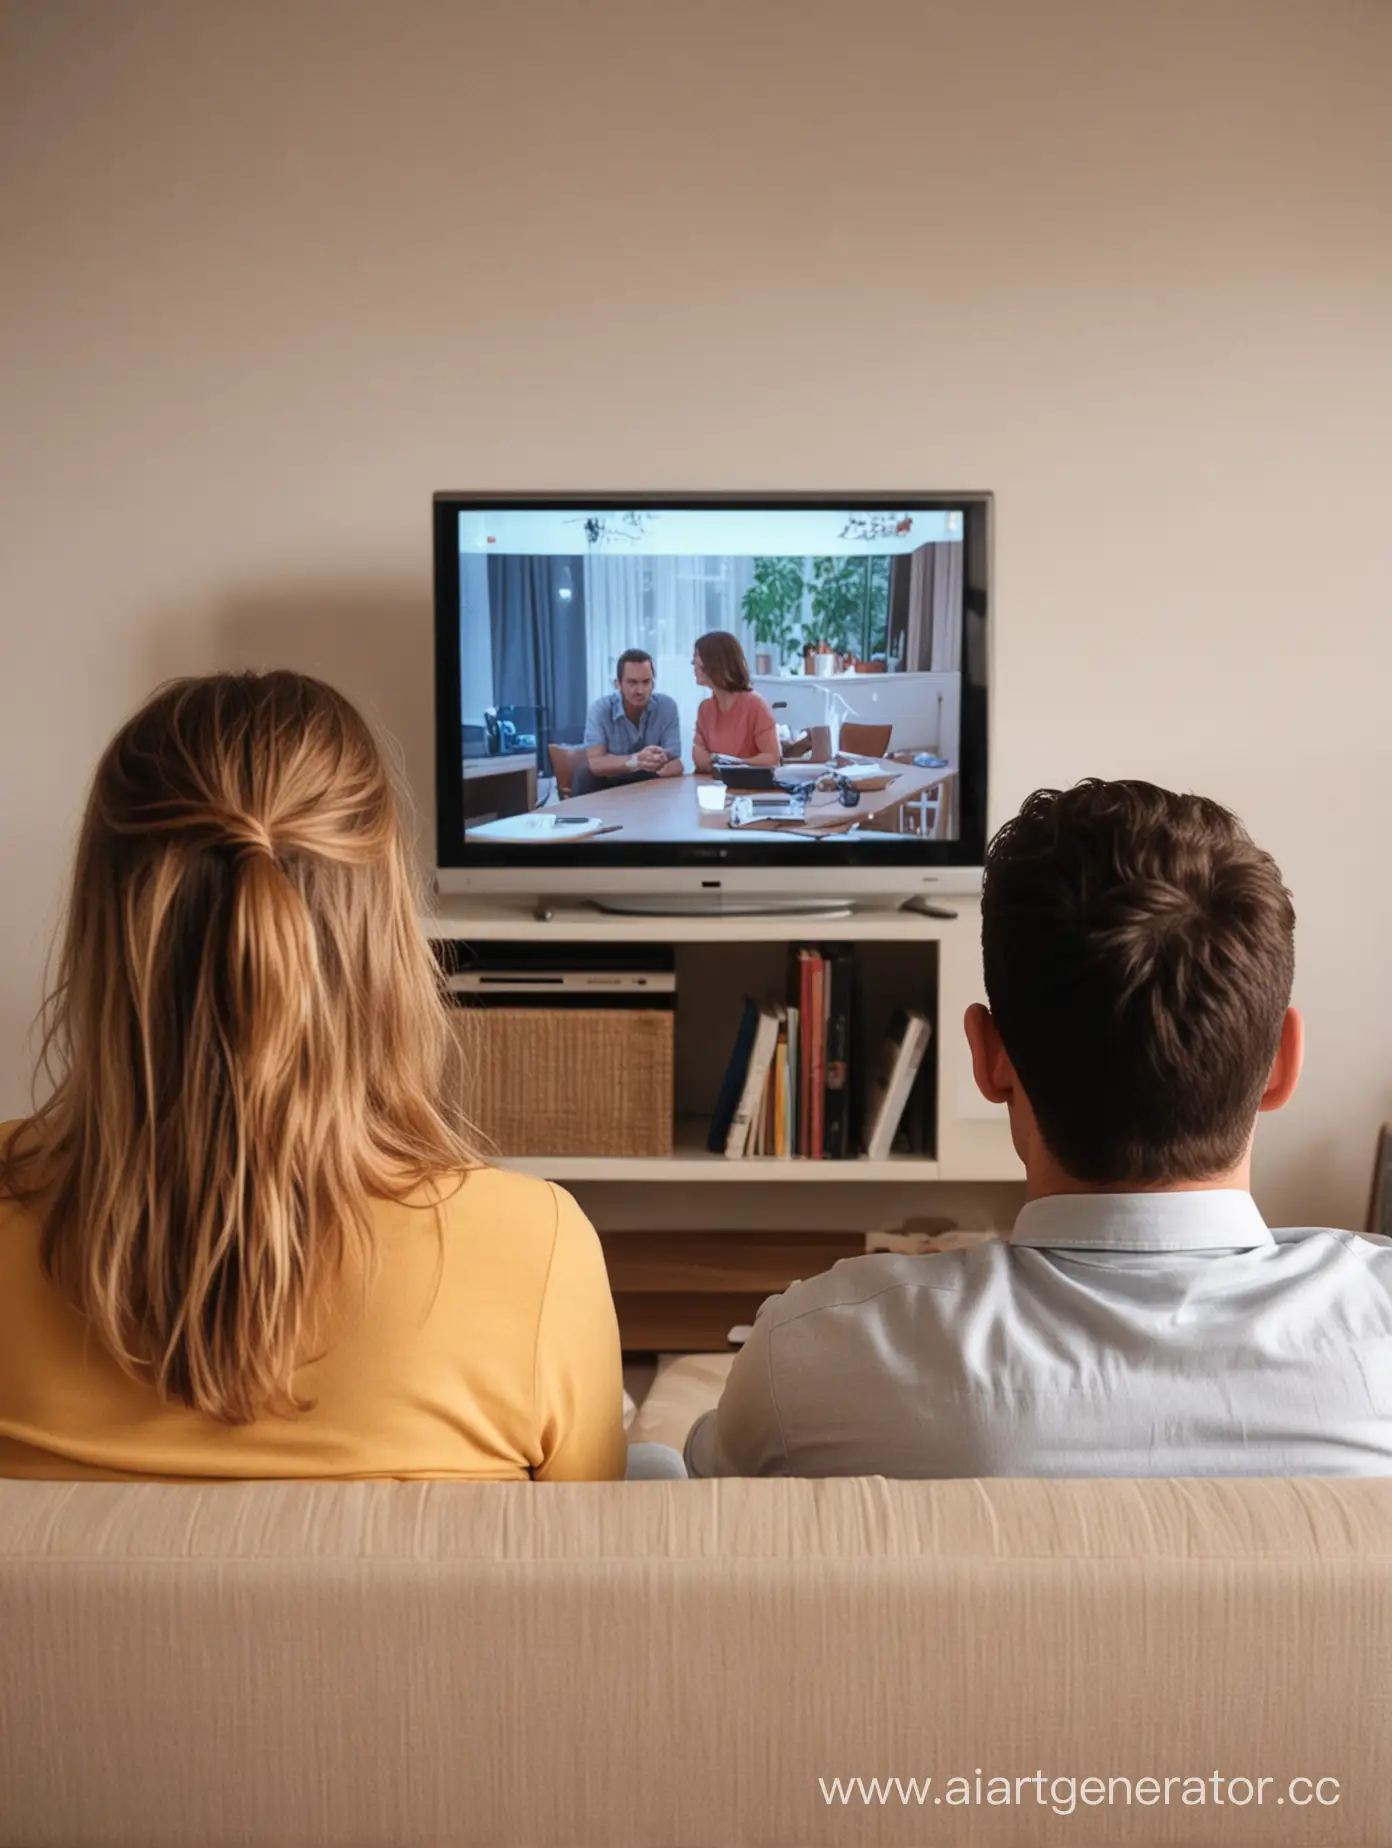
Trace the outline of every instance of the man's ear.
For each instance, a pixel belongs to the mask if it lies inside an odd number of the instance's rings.
[[[1288,1006],[1284,1017],[1280,1039],[1268,1082],[1259,1106],[1260,1111],[1267,1112],[1279,1109],[1287,1103],[1296,1089],[1303,1063],[1304,1041],[1303,1018],[1297,1009]]]
[[[970,1049],[974,1079],[983,1097],[993,1104],[1010,1104],[1013,1100],[1019,1084],[992,1017],[985,1005],[973,1004],[968,1008],[964,1020],[964,1028]]]

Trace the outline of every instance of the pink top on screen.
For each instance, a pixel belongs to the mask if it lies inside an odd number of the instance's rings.
[[[746,758],[776,749],[776,723],[771,707],[758,693],[748,691],[736,695],[728,710],[722,713],[714,696],[704,700],[698,708],[694,731],[694,742],[711,753]]]

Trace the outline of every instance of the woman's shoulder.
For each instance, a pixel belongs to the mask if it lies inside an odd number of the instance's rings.
[[[473,1230],[482,1228],[504,1230],[513,1246],[540,1245],[549,1250],[559,1236],[573,1237],[580,1229],[590,1233],[589,1223],[572,1197],[562,1189],[537,1177],[485,1164],[454,1175],[444,1176],[420,1186],[406,1203],[410,1208],[435,1207],[447,1226]]]
[[[414,1266],[424,1264],[447,1293],[472,1301],[481,1289],[515,1305],[541,1301],[555,1280],[564,1295],[576,1275],[604,1274],[599,1237],[575,1201],[562,1189],[542,1179],[490,1166],[482,1166],[424,1184],[398,1204],[379,1203],[373,1217],[382,1248]]]

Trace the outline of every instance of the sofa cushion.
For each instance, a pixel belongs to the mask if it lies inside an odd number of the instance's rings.
[[[0,1483],[0,1848],[158,1848],[430,1842],[434,1847],[695,1848],[702,1843],[1054,1848],[1351,1848],[1392,1841],[1392,1480],[886,1482],[871,1480],[568,1485],[401,1483],[219,1485]],[[1020,1803],[995,1809],[829,1801],[822,1779],[991,1777],[1231,1776],[1339,1779],[1339,1802],[1321,1809]]]

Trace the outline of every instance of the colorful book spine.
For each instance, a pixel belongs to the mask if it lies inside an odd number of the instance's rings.
[[[824,1157],[826,1010],[827,1003],[825,958],[814,952],[812,966],[812,995],[813,1041],[810,1077],[811,1132],[809,1152],[811,1159],[820,1160]]]
[[[760,1010],[744,1086],[738,1107],[735,1111],[725,1149],[727,1158],[738,1159],[749,1153],[758,1114],[762,1106],[765,1085],[777,1038],[778,1022],[775,1014],[768,1008]]]
[[[788,1154],[787,1126],[788,1072],[788,1030],[785,1022],[778,1039],[773,1070],[773,1117],[771,1152],[776,1158],[786,1158]]]
[[[759,1005],[752,997],[744,1001],[743,1014],[712,1118],[707,1147],[713,1154],[725,1154],[734,1117],[742,1095],[760,1013]]]
[[[813,951],[801,948],[798,953],[800,1011],[799,1120],[797,1155],[802,1158],[810,1157],[812,1124],[811,1089],[812,1050],[814,1035],[814,1014],[812,980]]]
[[[828,993],[824,1093],[825,1126],[824,1135],[825,1155],[831,1159],[844,1160],[850,1152],[850,1090],[851,1020],[854,961],[850,952],[841,949],[827,958],[826,975]]]
[[[798,1119],[800,1008],[793,1004],[787,1011],[786,1104],[786,1151],[791,1157],[798,1154]]]

